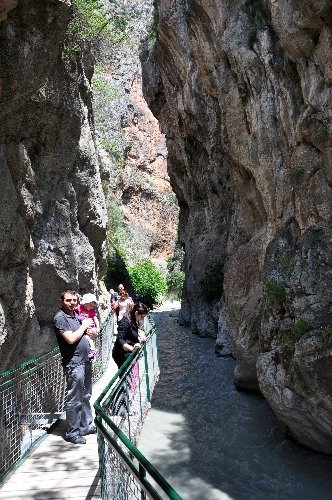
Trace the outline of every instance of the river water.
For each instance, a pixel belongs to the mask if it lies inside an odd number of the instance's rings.
[[[286,438],[268,404],[261,395],[237,391],[233,385],[234,359],[218,357],[214,354],[214,340],[197,337],[187,328],[178,325],[177,311],[156,311],[153,316],[157,326],[161,374],[153,395],[152,406],[142,431],[139,448],[183,498],[192,500],[261,499],[323,500],[332,498],[332,457],[314,452]]]

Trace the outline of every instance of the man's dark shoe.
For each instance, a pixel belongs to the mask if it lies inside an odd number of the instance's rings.
[[[66,437],[66,441],[70,442],[74,444],[86,444],[86,440],[83,436],[77,435],[79,436]]]
[[[95,434],[97,433],[97,429],[94,425],[90,425],[90,426],[87,430],[82,433],[84,436],[90,434]]]

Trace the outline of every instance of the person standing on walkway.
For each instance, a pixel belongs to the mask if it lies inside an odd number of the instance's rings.
[[[66,417],[67,423],[66,436],[66,440],[74,444],[85,444],[86,442],[84,435],[96,433],[96,427],[92,424],[93,418],[90,400],[92,393],[92,363],[89,359],[89,343],[86,335],[93,336],[93,318],[86,318],[80,321],[75,310],[77,306],[78,298],[77,292],[72,290],[65,290],[61,295],[60,301],[61,309],[54,318],[54,327],[61,355],[67,386]]]
[[[120,296],[117,303],[118,303],[118,324],[124,316],[129,314],[129,313],[132,309],[134,305],[134,303],[132,299],[125,290],[120,291]]]
[[[119,323],[117,336],[112,353],[113,358],[119,369],[127,358],[135,348],[141,347],[141,342],[145,340],[144,333],[139,328],[139,323],[145,316],[148,312],[148,309],[146,305],[142,303],[136,303],[131,311],[122,318]]]

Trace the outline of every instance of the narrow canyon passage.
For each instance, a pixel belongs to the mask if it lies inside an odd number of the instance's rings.
[[[184,499],[214,500],[230,498],[239,500],[258,499],[327,499],[332,490],[332,457],[311,451],[286,438],[268,404],[260,395],[238,392],[233,385],[234,358],[217,358],[214,353],[214,340],[192,335],[190,329],[178,325],[176,310],[159,310],[153,316],[157,326],[161,374],[153,395],[152,408],[143,427],[139,448],[150,461],[165,477]]]

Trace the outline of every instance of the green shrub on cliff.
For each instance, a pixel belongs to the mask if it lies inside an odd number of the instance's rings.
[[[151,52],[153,51],[158,37],[158,23],[159,21],[158,16],[158,12],[154,1],[153,12],[153,17],[148,36],[147,37],[147,47],[150,53]]]
[[[312,322],[304,318],[300,317],[299,319],[295,321],[293,326],[283,333],[282,338],[284,342],[296,342],[302,337],[306,334],[310,334],[310,336],[318,337],[320,341],[323,348],[331,348],[332,344],[332,325],[330,324],[325,325],[318,327],[313,325]]]
[[[185,275],[183,271],[184,252],[180,246],[176,246],[174,252],[173,256],[167,261],[167,273],[166,280],[168,289],[168,293],[172,299],[173,296],[177,299],[181,298]]]
[[[84,39],[93,39],[99,36],[101,32],[105,31],[108,26],[109,22],[100,0],[73,0],[74,15],[68,26],[68,33],[79,35]]]
[[[313,329],[313,325],[310,321],[305,319],[306,318],[299,318],[294,324],[288,331],[284,333],[284,340],[291,340],[296,341],[304,335]]]
[[[109,252],[112,256],[116,252],[120,255],[124,256],[130,238],[125,226],[123,213],[120,208],[118,200],[111,193],[108,197],[107,203],[108,223],[107,238],[109,245]]]
[[[285,285],[281,282],[273,278],[263,278],[264,294],[264,300],[265,304],[271,307],[275,307],[279,308],[283,307],[285,303],[287,298],[287,294]]]
[[[112,100],[120,97],[120,93],[116,89],[112,88],[112,87],[107,78],[106,68],[102,66],[98,65],[94,67],[94,73],[91,82],[94,94],[98,93],[105,99]]]
[[[204,298],[209,301],[211,300],[218,299],[221,297],[223,290],[223,285],[224,271],[222,263],[215,263],[207,269],[204,276],[199,283],[199,291]]]
[[[113,250],[113,253],[109,255],[108,260],[107,267],[107,271],[104,279],[106,287],[109,289],[111,287],[115,289],[120,283],[124,284],[126,290],[131,290],[130,279],[128,272],[124,255],[117,251],[118,250]]]
[[[151,307],[159,301],[161,297],[166,291],[167,288],[165,279],[161,273],[153,263],[146,259],[128,268],[130,278],[132,287],[141,300]]]
[[[107,230],[108,256],[107,270],[105,278],[106,287],[116,287],[119,283],[123,283],[127,288],[130,281],[127,269],[126,258],[126,248],[129,240],[129,236],[124,224],[124,217],[117,200],[114,196],[110,194],[107,200],[108,226]]]
[[[111,4],[98,0],[72,0],[73,12],[67,28],[66,39],[64,45],[63,56],[64,60],[70,60],[75,53],[80,53],[84,44],[88,43],[91,49],[98,50],[101,40],[108,40],[113,44],[120,43],[128,37],[127,28],[128,23],[125,14],[123,5],[119,2],[115,1]]]

